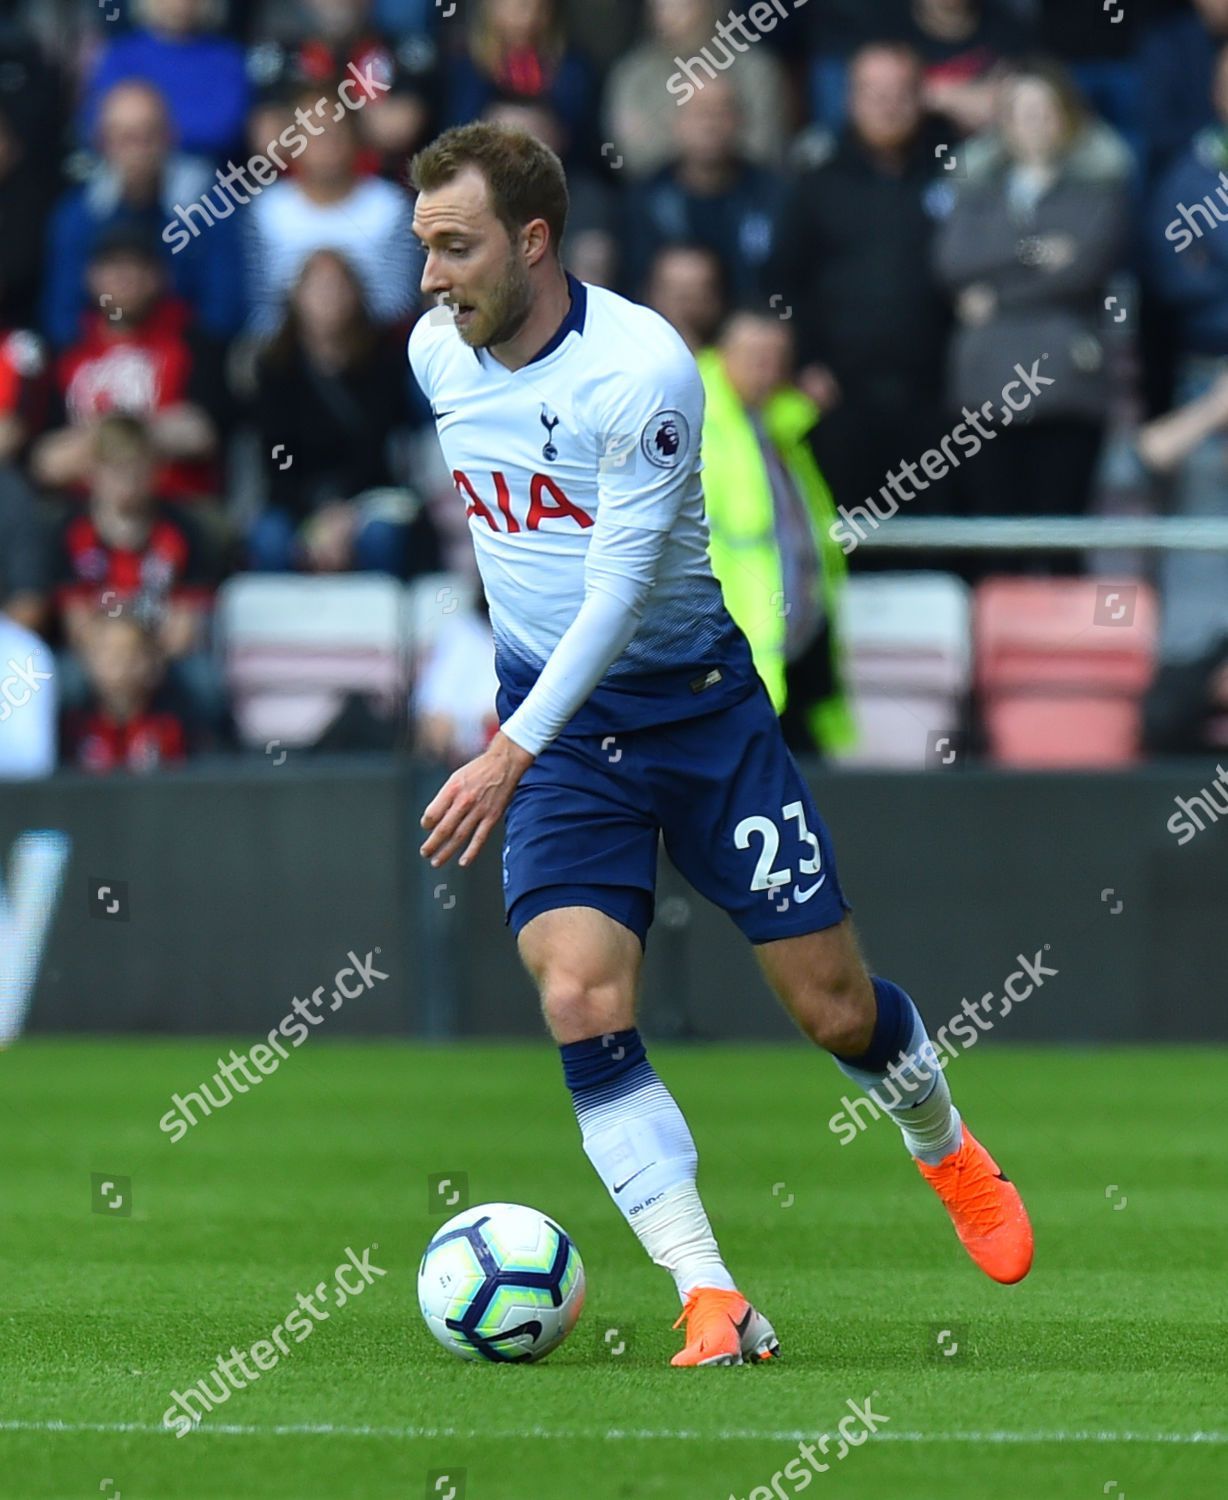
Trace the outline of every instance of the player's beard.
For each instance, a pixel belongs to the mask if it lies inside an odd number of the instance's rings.
[[[511,340],[520,330],[529,314],[532,303],[531,283],[527,270],[515,254],[509,253],[480,317],[474,319],[468,330],[461,330],[462,340],[474,347],[498,346]]]

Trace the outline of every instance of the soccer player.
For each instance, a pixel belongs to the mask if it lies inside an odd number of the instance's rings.
[[[973,1260],[998,1282],[1018,1282],[1032,1263],[1032,1231],[1018,1192],[961,1121],[915,1005],[899,986],[866,973],[837,875],[830,840],[709,566],[700,459],[703,393],[695,362],[681,338],[657,313],[567,275],[558,259],[569,198],[558,157],[527,134],[477,123],[447,131],[413,159],[414,230],[427,251],[421,290],[437,306],[414,326],[408,352],[467,513],[496,643],[499,729],[484,752],[453,773],[423,813],[423,854],[437,868],[456,854],[468,866],[506,810],[503,897],[523,962],[536,981],[578,1117],[585,1152],[649,1255],[674,1276],[688,1329],[674,1365],[738,1364],[779,1353],[774,1329],[735,1287],[696,1189],[697,1153],[683,1114],[651,1065],[635,1025],[635,989],[653,906],[658,835],[690,884],[726,911],[752,944],[767,979],[802,1030],[890,1114]]]

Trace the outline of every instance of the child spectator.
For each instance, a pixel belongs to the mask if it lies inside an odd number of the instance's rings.
[[[56,375],[63,423],[37,441],[31,453],[31,470],[38,482],[51,487],[80,488],[93,458],[93,431],[100,418],[114,411],[145,419],[158,458],[157,489],[168,500],[197,501],[217,493],[218,479],[215,461],[227,400],[219,347],[193,327],[188,305],[168,292],[162,258],[142,230],[118,224],[99,240],[90,259],[88,282],[95,310],[84,322],[82,335],[58,360]]]
[[[308,258],[292,291],[281,328],[258,362],[256,408],[269,500],[248,538],[249,565],[264,572],[304,567],[319,571],[376,570],[406,578],[439,567],[438,545],[427,513],[412,514],[412,497],[402,491],[402,516],[390,512],[395,496],[385,494],[363,501],[363,492],[384,491],[396,484],[392,447],[411,422],[402,343],[372,323],[358,275],[343,255],[321,249]]]
[[[154,488],[156,453],[147,427],[131,416],[110,415],[99,422],[92,436],[88,511],[71,517],[62,525],[54,571],[56,599],[65,644],[71,652],[82,653],[99,614],[112,618],[126,615],[151,632],[170,669],[174,681],[190,701],[194,716],[214,726],[222,721],[221,695],[212,661],[203,650],[213,590],[200,561],[200,550],[189,520],[159,503]],[[81,696],[80,668],[70,657],[65,663],[64,697],[71,702]]]
[[[130,615],[111,617],[104,613],[93,618],[84,640],[82,659],[91,694],[89,707],[65,714],[62,738],[62,762],[97,774],[123,770],[141,773],[187,758],[188,743],[185,725],[159,692],[164,682],[165,664],[153,632]]]

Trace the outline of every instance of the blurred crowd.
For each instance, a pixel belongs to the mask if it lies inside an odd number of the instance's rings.
[[[465,523],[403,352],[420,301],[407,160],[443,126],[479,118],[522,126],[549,143],[567,164],[572,202],[563,260],[576,275],[655,306],[699,356],[710,403],[705,443],[714,561],[796,745],[829,750],[849,737],[830,626],[845,571],[917,565],[915,556],[832,543],[840,515],[1038,516],[1144,513],[1228,517],[1228,233],[1228,0],[790,0],[747,6],[688,0],[32,0],[4,5],[0,29],[0,667],[0,774],[57,763],[98,771],[147,769],[236,743],[211,624],[217,588],[235,572],[381,573],[404,582],[470,566]],[[1228,711],[1228,552],[1146,562],[1162,595],[1166,692],[1152,737],[1157,748],[1192,749],[1202,720]],[[448,685],[473,673],[424,670],[418,745],[446,757],[475,740],[471,712],[448,729]],[[1081,572],[1085,558],[1057,551],[942,558],[970,584],[993,571]],[[737,575],[756,536],[793,612],[736,603]],[[54,662],[55,718],[14,708],[37,700]],[[480,660],[484,618],[471,617]]]

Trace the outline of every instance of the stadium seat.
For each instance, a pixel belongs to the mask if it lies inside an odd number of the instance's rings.
[[[974,604],[977,688],[991,759],[1004,766],[1039,768],[1113,767],[1130,764],[1140,756],[1142,722],[1141,699],[1154,674],[1157,625],[1156,599],[1149,585],[1131,580],[1001,578],[986,579],[977,589]]]
[[[242,743],[263,749],[274,738],[289,748],[313,743],[332,720],[349,692],[366,692],[392,709],[403,703],[409,680],[408,610],[404,585],[387,576],[374,574],[308,576],[273,574],[241,574],[228,580],[219,593],[216,633],[233,702],[235,723]]]
[[[857,575],[849,579],[844,597],[843,622],[850,692],[858,727],[858,743],[837,758],[845,765],[922,769],[941,760],[944,735],[955,745],[971,675],[970,608],[967,586],[953,575],[934,572]]]

